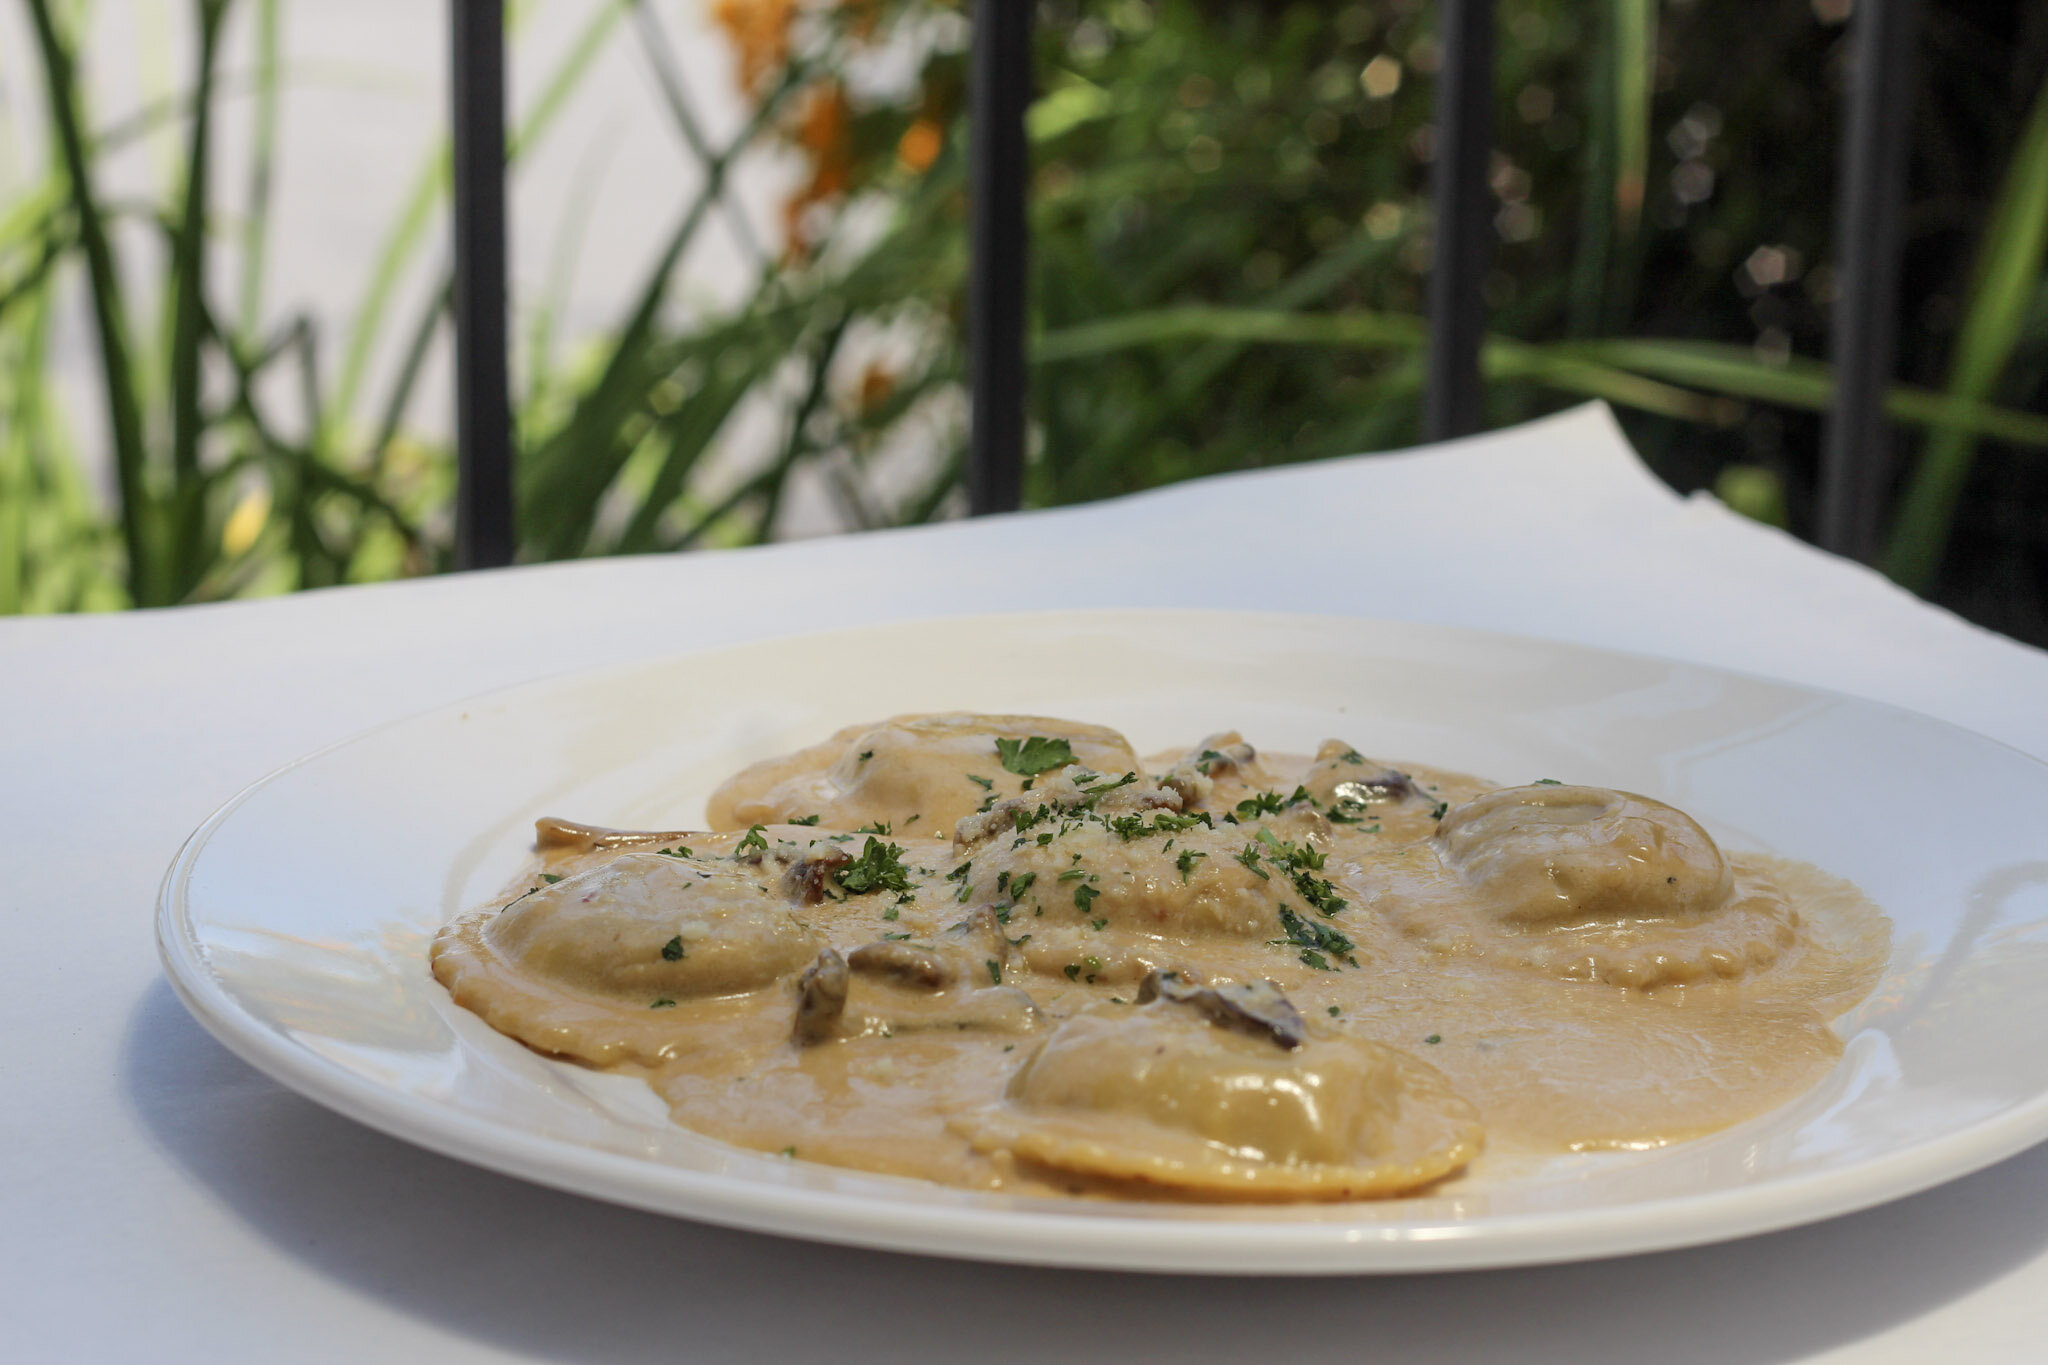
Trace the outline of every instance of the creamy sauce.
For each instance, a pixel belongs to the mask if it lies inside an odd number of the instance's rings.
[[[1478,1154],[1652,1147],[1714,1131],[1781,1105],[1818,1082],[1842,1052],[1829,1021],[1868,994],[1890,951],[1888,922],[1855,888],[1801,863],[1724,851],[1683,812],[1636,795],[1550,782],[1507,788],[1428,767],[1397,768],[1331,740],[1311,759],[1256,753],[1233,732],[1141,761],[1114,731],[1044,717],[897,717],[735,774],[710,801],[711,832],[617,832],[542,820],[536,864],[497,902],[451,923],[433,945],[435,976],[494,1027],[546,1053],[646,1078],[685,1127],[747,1148],[970,1187],[1136,1198],[1329,1199],[1405,1193],[1463,1169]]]

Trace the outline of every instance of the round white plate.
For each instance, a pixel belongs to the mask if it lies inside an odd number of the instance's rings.
[[[997,1260],[1133,1269],[1273,1273],[1387,1272],[1555,1261],[1688,1245],[1802,1223],[1904,1195],[1991,1163],[2048,1135],[2048,767],[1987,739],[1886,706],[1690,665],[1450,628],[1278,615],[1145,611],[982,617],[793,638],[528,684],[378,729],[285,768],[239,794],[196,831],[165,879],[158,932],[168,974],[192,1012],[224,1043],[283,1083],[353,1118],[443,1153],[547,1184],[650,1210],[820,1240]],[[1511,782],[1551,776],[1647,792],[1697,815],[1726,843],[1799,857],[1860,883],[1894,919],[1894,957],[1873,996],[1838,1024],[1848,1048],[1826,1082],[1788,1107],[1721,1134],[1655,1151],[1572,1156],[1510,1171],[1486,1165],[1420,1198],[1329,1206],[1131,1206],[981,1194],[756,1155],[678,1130],[643,1083],[541,1058],[455,1007],[427,971],[427,943],[440,924],[494,892],[518,866],[542,813],[618,826],[690,826],[716,780],[744,763],[892,713],[946,709],[1035,711],[1116,725],[1144,752],[1232,727],[1266,748],[1303,750],[1336,735],[1375,755],[1437,764]]]

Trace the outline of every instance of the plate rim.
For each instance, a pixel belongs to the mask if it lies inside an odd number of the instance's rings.
[[[1401,1274],[1575,1262],[1703,1245],[1805,1225],[1901,1199],[1973,1173],[2048,1139],[2048,1090],[1962,1129],[1854,1163],[1749,1187],[1643,1200],[1606,1208],[1488,1216],[1467,1222],[1398,1223],[1161,1219],[891,1201],[875,1194],[778,1185],[683,1168],[531,1132],[383,1085],[292,1040],[249,1010],[213,971],[190,913],[190,879],[215,832],[267,787],[330,754],[409,723],[576,680],[600,680],[734,653],[890,631],[1001,621],[1077,624],[1135,617],[1341,624],[1346,629],[1383,628],[1665,665],[1794,691],[1931,724],[2047,769],[2048,762],[1996,737],[1882,700],[1723,666],[1548,637],[1433,622],[1330,613],[1172,607],[1095,607],[935,615],[768,635],[530,677],[407,712],[309,751],[249,782],[210,813],[184,841],[160,883],[154,926],[160,960],[178,999],[212,1037],[269,1078],[351,1120],[430,1151],[533,1183],[636,1209],[726,1227],[839,1245],[988,1262],[1142,1272],[1235,1275]]]

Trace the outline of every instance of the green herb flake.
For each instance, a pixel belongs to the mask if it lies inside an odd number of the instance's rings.
[[[1002,984],[1002,969],[999,963],[993,959],[986,959],[985,966],[992,984],[997,985]]]
[[[1327,1008],[1328,1015],[1333,1018],[1338,1017],[1341,1013],[1340,1006],[1332,1005]]]
[[[974,774],[965,774],[967,780],[976,784],[986,791],[992,790],[994,785],[993,780]]]
[[[1433,1045],[1440,1044],[1442,1040],[1441,1034],[1431,1034],[1423,1040],[1426,1044]]]
[[[1431,814],[1431,818],[1437,821],[1441,821],[1448,809],[1449,802],[1445,801],[1439,801],[1433,808]]]
[[[899,906],[893,905],[884,911],[881,917],[884,921],[894,922],[898,920],[900,916],[900,910]]]
[[[858,834],[867,834],[885,837],[892,833],[891,823],[877,820],[869,825],[857,828],[854,832]]]
[[[768,843],[763,832],[765,826],[759,823],[754,823],[736,847],[734,856],[738,857],[752,850],[767,851]]]
[[[682,960],[686,955],[683,941],[679,933],[666,942],[661,949],[661,957],[666,961],[672,962]]]
[[[785,1158],[794,1159],[797,1154],[797,1148],[792,1145],[781,1149],[779,1155]]]
[[[1269,814],[1278,814],[1288,803],[1288,798],[1282,798],[1277,792],[1265,791],[1237,803],[1234,809],[1238,817],[1247,819]]]
[[[1207,853],[1189,850],[1183,850],[1176,860],[1176,865],[1180,873],[1184,884],[1188,882],[1196,860],[1208,857]]]
[[[1085,914],[1090,911],[1092,903],[1099,893],[1096,889],[1084,883],[1076,886],[1074,892],[1074,902],[1078,910]]]
[[[820,823],[821,815],[816,813],[801,817],[794,817],[787,823],[800,826],[816,826]]]
[[[1304,949],[1299,954],[1300,959],[1303,963],[1319,970],[1329,971],[1334,969],[1326,958],[1320,953],[1314,950]]]
[[[1315,952],[1319,957],[1325,954],[1339,958],[1356,967],[1354,942],[1338,930],[1319,922],[1304,919],[1284,905],[1277,911],[1286,942],[1304,950],[1304,962],[1308,952]]]
[[[910,891],[909,871],[901,861],[903,850],[899,845],[881,843],[879,839],[869,836],[859,857],[835,870],[832,875],[834,881],[848,894],[862,894],[880,889],[906,893]]]
[[[1238,854],[1234,855],[1234,860],[1238,862],[1254,875],[1263,880],[1270,880],[1270,873],[1260,866],[1260,854],[1256,844],[1247,844]]]
[[[1024,739],[996,738],[995,745],[1001,765],[1005,770],[1020,776],[1031,777],[1067,766],[1075,760],[1068,740],[1041,736],[1030,736]]]
[[[1545,778],[1543,779],[1537,779],[1533,785],[1564,785],[1558,779]]]
[[[676,1006],[677,1002],[673,999],[668,997],[661,997],[656,999],[650,1004],[649,1008],[654,1009],[667,1008]]]
[[[1070,981],[1077,980],[1080,968],[1077,964],[1070,964],[1063,969],[1065,974]]]
[[[563,879],[562,875],[549,873],[540,873],[541,880],[545,883],[551,885],[558,883]]]

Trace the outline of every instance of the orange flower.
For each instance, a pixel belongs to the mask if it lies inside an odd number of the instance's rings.
[[[744,90],[756,91],[787,66],[790,53],[791,31],[799,0],[714,0],[712,16],[734,45],[740,68],[740,84]]]
[[[878,362],[871,362],[861,376],[856,400],[859,412],[864,417],[869,416],[890,399],[896,389],[896,375]]]
[[[937,158],[943,146],[944,135],[940,123],[929,117],[920,117],[909,126],[899,140],[896,150],[897,161],[906,169],[914,173],[924,173]]]
[[[850,108],[841,87],[835,82],[826,82],[807,92],[792,131],[792,139],[811,164],[811,179],[789,199],[784,209],[786,236],[792,256],[802,256],[811,247],[803,228],[803,218],[811,206],[841,199],[851,187],[853,167],[850,128]]]

